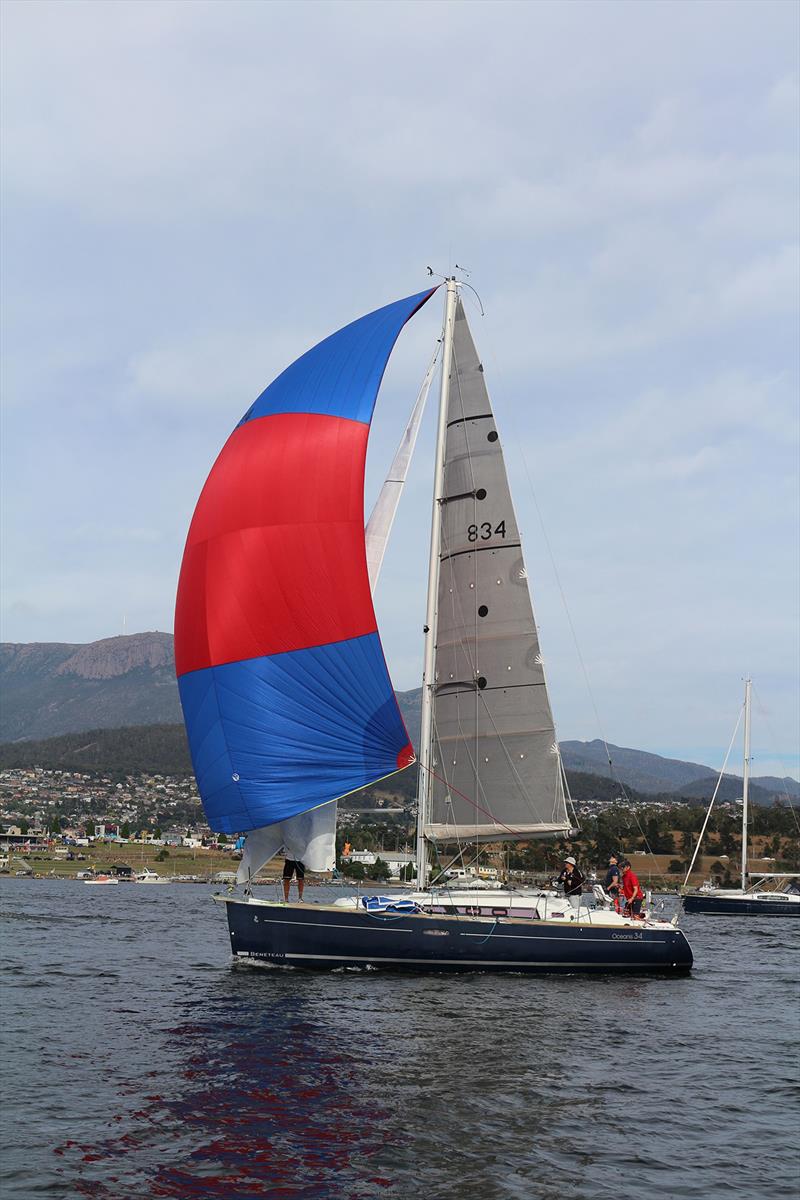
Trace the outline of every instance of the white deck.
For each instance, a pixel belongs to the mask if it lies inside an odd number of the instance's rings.
[[[411,892],[402,897],[418,904],[423,911],[444,915],[449,913],[492,918],[502,916],[552,921],[556,920],[592,926],[666,928],[677,924],[677,916],[671,920],[647,916],[644,920],[624,916],[610,907],[599,907],[590,893],[584,896],[580,907],[575,906],[566,898],[552,891],[530,890],[508,891],[497,888],[489,890],[461,890],[444,888],[426,892]],[[341,897],[334,902],[336,907],[360,908],[362,896]]]

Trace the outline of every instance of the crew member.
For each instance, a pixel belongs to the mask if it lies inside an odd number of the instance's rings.
[[[637,919],[644,919],[641,912],[644,893],[637,877],[633,871],[629,861],[625,860],[619,865],[622,873],[622,890],[626,902],[625,906],[624,915],[633,917]]]
[[[564,860],[563,869],[558,879],[558,883],[562,884],[564,888],[564,893],[574,907],[580,906],[584,877],[577,867],[575,857],[569,856]]]
[[[612,853],[609,857],[608,866],[604,882],[604,890],[612,899],[618,905],[621,886],[621,878],[619,866],[619,857],[616,853]]]
[[[288,903],[292,876],[296,874],[298,894],[298,900],[302,901],[303,897],[305,868],[303,862],[286,858],[283,870],[283,883],[284,901]]]

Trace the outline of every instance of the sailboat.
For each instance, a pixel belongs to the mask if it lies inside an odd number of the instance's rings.
[[[751,752],[751,694],[752,682],[749,678],[745,681],[744,712],[744,746],[742,792],[742,842],[740,884],[739,888],[724,889],[720,888],[708,889],[701,888],[684,896],[683,901],[684,910],[692,914],[748,916],[800,916],[800,890],[796,883],[787,882],[787,888],[782,891],[764,889],[762,885],[768,879],[791,881],[800,878],[798,874],[753,872],[749,871],[749,787]],[[711,799],[695,850],[684,881],[685,887],[693,870],[724,771],[724,767]]]
[[[480,892],[443,886],[430,862],[438,847],[458,848],[462,864],[469,847],[570,836],[567,793],[499,433],[456,277],[365,315],[315,346],[280,374],[247,410],[214,464],[192,518],[180,575],[175,622],[176,671],[196,779],[211,829],[228,834],[248,833],[238,878],[245,892],[218,897],[226,909],[233,955],[289,966],[515,971],[688,971],[693,954],[675,919],[629,919],[593,896],[578,905],[550,891],[498,889]],[[258,870],[280,850],[312,871],[330,870],[335,862],[336,800],[415,762],[415,753],[394,696],[371,599],[439,353],[441,358],[424,649],[422,724],[419,753],[415,892],[405,897],[343,897],[335,903],[282,903],[253,897],[248,885]],[[443,330],[392,468],[365,531],[363,500],[367,440],[381,378],[401,328],[444,286]]]

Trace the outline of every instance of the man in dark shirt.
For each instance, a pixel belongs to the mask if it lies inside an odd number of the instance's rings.
[[[612,853],[609,857],[609,863],[604,882],[604,890],[614,901],[618,901],[620,892],[621,882],[621,875],[619,867],[619,857],[616,853]]]
[[[564,861],[563,869],[557,883],[563,884],[565,896],[569,898],[574,907],[579,907],[584,880],[583,874],[579,871],[574,857],[569,856]]]

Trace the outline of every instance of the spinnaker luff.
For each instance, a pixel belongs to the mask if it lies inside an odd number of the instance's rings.
[[[404,324],[433,295],[434,288],[387,305],[344,327],[299,358],[271,383],[244,415],[218,456],[198,501],[187,538],[178,587],[175,623],[176,670],[194,771],[207,818],[213,830],[231,834],[286,824],[413,762],[414,753],[394,695],[379,637],[369,584],[364,535],[364,475],[368,435],[377,393],[391,351]],[[284,840],[277,828],[268,840],[276,852]],[[314,836],[306,821],[304,838]]]

